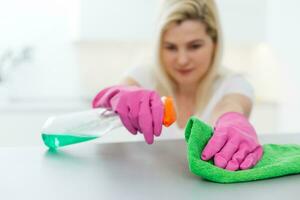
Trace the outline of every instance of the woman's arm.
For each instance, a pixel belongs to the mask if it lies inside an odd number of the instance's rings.
[[[247,119],[250,113],[252,106],[251,99],[243,95],[235,93],[226,95],[214,108],[211,119],[211,123],[214,128],[214,133],[203,151],[201,157],[204,160],[214,159],[214,164],[221,168],[234,171],[240,169],[242,170],[252,168],[260,160],[263,154],[263,150],[262,146],[259,142],[255,129]]]
[[[214,125],[217,119],[223,114],[227,112],[237,112],[243,114],[248,117],[249,117],[250,114],[252,109],[252,104],[253,104],[250,98],[244,95],[236,93],[231,93],[233,94],[228,94],[223,97],[216,105],[213,110],[209,122],[212,125]]]

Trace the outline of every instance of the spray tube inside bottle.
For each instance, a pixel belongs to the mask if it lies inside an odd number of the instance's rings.
[[[67,114],[66,115],[56,116],[50,117],[45,123],[42,129],[42,138],[45,145],[52,149],[69,145],[83,142],[99,138],[108,133],[115,128],[122,127],[123,125],[119,117],[115,112],[102,108],[91,109],[91,110]],[[162,101],[164,105],[164,112],[163,125],[167,127],[174,123],[176,119],[176,114],[172,97],[162,97]]]

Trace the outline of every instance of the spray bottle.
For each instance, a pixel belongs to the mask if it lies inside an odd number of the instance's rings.
[[[115,128],[122,127],[123,125],[118,115],[113,111],[102,108],[97,108],[90,110],[66,114],[59,116],[55,116],[51,117],[47,120],[42,128],[42,138],[46,146],[52,149],[68,145],[74,144],[91,140],[101,137],[108,133]],[[163,125],[166,127],[170,126],[176,119],[176,114],[172,97],[162,97],[162,101],[164,105],[164,112]]]

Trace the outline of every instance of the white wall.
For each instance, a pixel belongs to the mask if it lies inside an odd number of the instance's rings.
[[[14,52],[18,51],[25,46],[29,46],[33,48],[33,55],[32,60],[16,70],[13,70],[9,82],[7,86],[13,98],[17,96],[25,96],[29,98],[42,97],[47,97],[70,96],[78,95],[79,91],[78,65],[75,58],[72,46],[73,38],[76,33],[76,17],[79,15],[78,10],[79,0],[67,0],[63,1],[55,0],[12,0],[8,1],[0,0],[0,30],[1,34],[0,41],[0,56],[9,48]]]
[[[117,1],[97,0],[85,0],[81,2],[80,34],[79,40],[102,40],[106,39],[113,40],[125,40],[123,39],[140,40],[149,39],[153,31],[156,11],[158,0],[127,0],[125,1],[121,0]]]
[[[300,128],[299,118],[300,108],[300,66],[300,61],[299,57],[300,47],[300,41],[299,37],[300,33],[300,25],[299,27],[300,14],[299,10],[300,2],[296,0],[269,0],[268,4],[269,6],[269,16],[268,38],[270,43],[274,49],[282,65],[281,72],[283,80],[280,87],[284,88],[282,95],[282,103],[280,115],[280,131],[293,132],[299,132]]]
[[[229,45],[232,43],[240,43],[244,44],[257,43],[263,42],[266,40],[267,18],[267,0],[244,0],[240,1],[236,0],[216,0],[219,9],[221,22],[223,27],[225,38],[225,42]]]

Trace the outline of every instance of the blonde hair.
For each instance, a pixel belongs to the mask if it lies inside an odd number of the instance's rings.
[[[174,96],[174,87],[175,85],[169,77],[162,64],[160,55],[162,36],[170,24],[181,22],[185,20],[198,20],[205,24],[208,35],[212,38],[216,45],[212,62],[208,71],[199,83],[196,99],[196,107],[198,112],[204,109],[208,102],[212,94],[212,90],[213,84],[219,74],[219,68],[222,51],[222,37],[220,24],[216,6],[214,0],[165,0],[162,4],[158,21],[154,46],[153,64],[155,68],[155,75],[157,83],[156,88],[160,95],[165,95]]]

